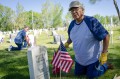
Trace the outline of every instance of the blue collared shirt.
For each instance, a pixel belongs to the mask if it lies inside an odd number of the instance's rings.
[[[26,35],[26,31],[24,30],[22,30],[19,32],[18,33],[14,40],[16,42],[14,43],[22,44]]]

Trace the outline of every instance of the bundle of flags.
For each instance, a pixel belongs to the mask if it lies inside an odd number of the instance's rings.
[[[69,72],[73,64],[73,59],[72,61],[71,57],[67,51],[63,43],[61,42],[63,41],[60,41],[60,45],[57,51],[58,52],[54,52],[52,63],[53,67],[53,71],[52,69],[53,74],[58,74],[60,71],[61,70],[67,73]]]

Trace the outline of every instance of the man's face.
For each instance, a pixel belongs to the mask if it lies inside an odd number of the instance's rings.
[[[26,33],[29,29],[28,26],[27,28],[25,28]]]
[[[74,7],[69,11],[71,11],[72,17],[76,20],[80,20],[84,14],[84,10],[82,8],[78,7]]]

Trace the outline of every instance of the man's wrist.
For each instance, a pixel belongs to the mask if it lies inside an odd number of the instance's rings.
[[[102,51],[102,53],[107,53],[109,51],[105,50],[107,51]]]

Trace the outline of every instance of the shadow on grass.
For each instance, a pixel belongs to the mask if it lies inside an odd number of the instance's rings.
[[[120,69],[120,55],[114,54],[109,54],[108,57],[108,62],[112,63],[113,64],[115,69]]]
[[[6,75],[1,78],[2,79],[30,79],[29,76],[26,76],[20,73],[13,73]]]
[[[25,50],[21,51],[9,51],[11,52],[4,50],[0,50],[1,54],[0,52],[0,74],[2,74],[1,78],[0,79],[29,79],[29,75],[28,64],[27,60],[26,51]]]

